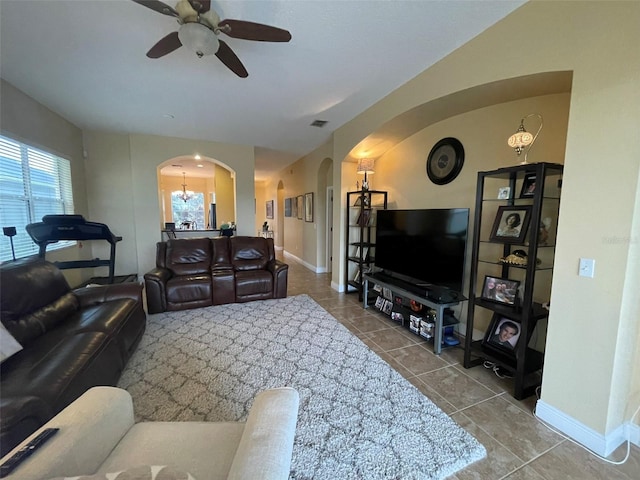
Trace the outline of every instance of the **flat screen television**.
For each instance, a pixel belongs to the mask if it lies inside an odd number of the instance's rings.
[[[408,281],[420,287],[443,287],[462,293],[467,239],[468,233],[469,209],[463,208],[448,209],[382,210],[377,211],[375,258],[374,265],[389,274],[402,280]]]

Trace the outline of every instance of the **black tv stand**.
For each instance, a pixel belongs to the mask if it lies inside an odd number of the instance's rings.
[[[369,308],[369,281],[389,289],[395,293],[416,301],[436,311],[436,325],[434,335],[434,354],[441,355],[443,337],[442,339],[443,327],[452,323],[445,320],[455,319],[454,323],[459,323],[450,313],[449,307],[454,306],[467,299],[456,291],[456,298],[448,301],[434,301],[428,297],[429,290],[412,283],[398,279],[388,274],[378,272],[363,275],[363,308]],[[435,287],[431,286],[431,292],[435,288],[443,289],[443,287]]]

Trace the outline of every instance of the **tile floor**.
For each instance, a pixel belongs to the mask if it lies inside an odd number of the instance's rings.
[[[454,480],[476,479],[481,480],[556,480],[577,479],[640,480],[640,449],[632,444],[630,459],[624,465],[610,465],[543,426],[532,413],[536,400],[534,396],[519,402],[511,396],[511,380],[499,378],[491,371],[480,366],[467,370],[462,366],[463,348],[449,348],[438,357],[432,352],[432,344],[413,334],[373,309],[363,309],[356,294],[341,294],[330,288],[330,274],[316,274],[292,260],[287,260],[290,266],[288,295],[308,294],[415,386],[483,444],[489,453],[485,459],[470,466],[450,478]],[[620,460],[626,455],[626,443],[611,455],[610,459]]]

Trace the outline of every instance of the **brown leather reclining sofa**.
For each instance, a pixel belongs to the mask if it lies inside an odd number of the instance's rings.
[[[236,236],[228,237],[224,236],[213,238],[171,239],[166,242],[157,242],[156,259],[156,268],[144,275],[145,282],[148,313],[157,313],[169,310],[179,310],[231,303],[286,297],[287,287],[288,265],[275,258],[274,244],[271,238]]]
[[[142,284],[128,283],[71,289],[61,271],[51,263],[40,259],[9,262],[0,266],[0,312],[2,324],[23,348],[2,362],[0,381],[0,447],[2,456],[91,387],[96,386],[116,386],[122,372],[144,333],[146,321],[142,300]]]

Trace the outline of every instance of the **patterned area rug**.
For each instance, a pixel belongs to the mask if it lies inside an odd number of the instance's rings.
[[[280,386],[292,386],[299,391],[301,399],[291,470],[291,479],[441,479],[484,457],[485,448],[308,296],[299,295],[282,299],[220,306],[150,315],[145,336],[123,374],[119,386],[132,393],[137,421],[244,421],[256,394],[263,389]]]

